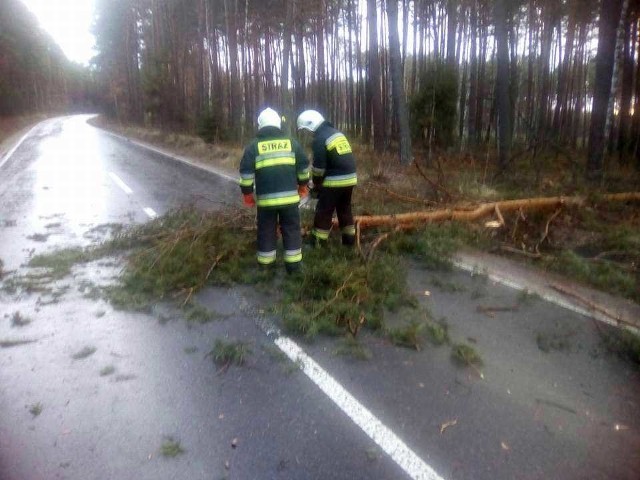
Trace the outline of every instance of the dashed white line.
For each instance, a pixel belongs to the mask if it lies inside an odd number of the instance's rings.
[[[131,195],[134,191],[127,185],[113,172],[109,172],[109,175],[116,185],[118,185],[127,195]],[[144,207],[143,210],[148,217],[154,220],[158,215],[152,208],[148,207]]]
[[[146,207],[142,209],[144,210],[144,212],[152,219],[156,218],[158,215],[152,208]]]
[[[392,431],[387,427],[353,396],[310,357],[293,341],[287,337],[281,336],[275,340],[275,344],[294,362],[300,365],[306,376],[311,380],[370,438],[404,470],[412,480],[443,480],[432,467],[427,464]]]
[[[109,171],[109,175],[116,185],[118,185],[127,195],[131,195],[134,191],[122,181],[115,173]]]

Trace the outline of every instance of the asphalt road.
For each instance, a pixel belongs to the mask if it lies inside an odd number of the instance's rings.
[[[18,295],[0,291],[0,480],[97,479],[391,479],[419,478],[476,479],[637,479],[640,475],[640,371],[606,351],[599,336],[603,327],[592,320],[462,272],[434,273],[409,263],[405,266],[415,293],[436,318],[446,318],[452,339],[472,344],[485,361],[479,370],[458,368],[451,360],[449,346],[427,347],[419,352],[393,347],[381,337],[365,333],[362,342],[372,352],[372,360],[358,361],[336,355],[336,341],[327,339],[300,345],[323,371],[305,360],[301,366],[287,359],[266,333],[261,311],[270,299],[246,288],[205,290],[197,299],[223,319],[203,325],[187,324],[177,310],[162,305],[149,315],[117,311],[101,299],[88,298],[82,285],[109,283],[121,268],[117,262],[103,260],[73,269],[73,275],[56,285],[61,297],[36,293]],[[29,271],[23,265],[36,253],[96,242],[107,232],[106,224],[142,222],[179,205],[194,203],[211,209],[238,201],[238,187],[228,180],[153,153],[87,125],[85,115],[51,120],[37,126],[0,168],[0,257],[6,270]],[[247,365],[220,372],[207,356],[217,338],[241,340],[251,345]],[[159,451],[172,438],[186,451],[175,458],[166,458]],[[22,326],[13,321],[16,312],[32,321]],[[486,307],[516,307],[487,313]],[[539,348],[545,339],[551,344],[559,348]],[[319,370],[329,377],[318,381]],[[75,359],[84,350],[92,354]]]

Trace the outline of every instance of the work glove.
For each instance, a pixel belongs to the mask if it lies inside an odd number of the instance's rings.
[[[301,199],[307,197],[309,194],[309,190],[307,186],[308,185],[299,185],[298,188],[298,193]]]
[[[250,194],[243,194],[243,204],[248,207],[255,207],[256,203],[253,195],[252,193]]]

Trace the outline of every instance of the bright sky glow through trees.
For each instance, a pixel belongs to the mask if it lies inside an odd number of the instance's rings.
[[[93,50],[94,38],[90,32],[93,16],[94,0],[22,0],[36,16],[41,26],[49,33],[71,61],[86,65],[95,54]]]

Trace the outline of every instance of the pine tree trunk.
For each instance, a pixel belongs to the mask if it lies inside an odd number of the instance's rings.
[[[325,104],[324,109],[328,109],[330,107],[327,103],[329,100],[326,85],[325,49],[324,34],[325,36],[324,18],[327,14],[325,0],[320,0],[320,14],[316,21],[317,31],[316,29],[317,51],[317,91],[316,102]]]
[[[611,94],[612,80],[616,42],[616,33],[622,10],[623,0],[610,0],[602,3],[600,14],[598,51],[596,59],[596,72],[594,90],[594,96],[589,136],[588,157],[586,167],[586,176],[588,180],[595,182],[601,181],[603,177],[603,161],[606,138],[606,127],[608,107]]]
[[[534,62],[536,46],[536,42],[534,42],[534,32],[535,28],[534,17],[535,8],[534,4],[534,0],[530,0],[528,10],[528,50],[527,73],[527,98],[525,110],[525,117],[528,123],[527,127],[528,139],[530,143],[535,135],[535,122],[532,121],[534,113],[534,99],[535,95],[534,74]]]
[[[546,9],[544,17],[545,21],[541,42],[541,53],[539,63],[540,72],[537,121],[536,131],[537,135],[537,141],[540,145],[544,145],[545,138],[549,129],[548,121],[550,83],[550,64],[554,25],[554,16],[552,10],[556,8],[555,5],[545,7]]]
[[[574,15],[570,14],[569,18],[564,56],[564,59],[559,71],[557,87],[556,104],[554,112],[553,125],[553,131],[556,139],[563,138],[564,126],[566,122],[567,111],[567,93],[569,88],[570,68],[571,57],[573,56],[573,47],[575,35],[576,24]]]
[[[627,156],[629,149],[629,145],[633,92],[634,58],[635,58],[636,34],[634,29],[632,41],[632,20],[628,17],[625,21],[625,34],[624,43],[623,62],[622,66],[623,70],[622,87],[620,107],[620,122],[617,148],[619,156],[620,163],[625,165]],[[634,28],[637,28],[637,22],[635,22]]]
[[[509,81],[510,77],[509,70],[510,65],[509,52],[509,48],[507,36],[507,13],[506,0],[496,0],[495,7],[495,32],[497,44],[497,65],[496,88],[497,98],[499,153],[498,158],[498,167],[501,172],[507,169],[511,154],[511,105],[509,87]]]
[[[264,81],[265,87],[264,102],[267,104],[274,104],[276,96],[274,92],[273,71],[271,56],[271,38],[269,25],[267,27],[264,39],[265,43],[264,50]],[[259,40],[257,40],[258,44],[259,49]]]
[[[384,145],[384,129],[381,96],[380,60],[378,50],[377,19],[377,9],[376,0],[367,0],[367,10],[369,33],[369,47],[368,58],[369,67],[368,90],[368,102],[371,106],[371,114],[373,130],[373,137],[374,149],[378,152],[382,152]]]
[[[400,138],[400,164],[407,165],[412,162],[412,155],[411,140],[403,77],[398,31],[398,9],[397,0],[387,0],[387,11],[389,23],[389,42],[393,97],[394,103],[397,107],[398,122]]]
[[[225,17],[227,30],[227,37],[229,48],[230,89],[230,134],[232,138],[239,139],[240,129],[240,121],[242,109],[241,93],[238,75],[238,52],[237,29],[236,21],[237,13],[235,0],[224,0]]]
[[[283,125],[284,132],[288,137],[291,133],[291,123],[293,120],[293,107],[289,87],[289,67],[290,63],[292,46],[291,37],[291,28],[293,24],[296,0],[286,0],[286,20],[283,27],[283,50],[281,76],[281,87],[282,109],[281,114],[285,116],[285,121]]]
[[[468,107],[468,138],[469,146],[476,145],[476,119],[478,99],[478,73],[477,50],[477,11],[474,0],[469,13],[470,17],[470,56],[469,65],[470,73]]]

